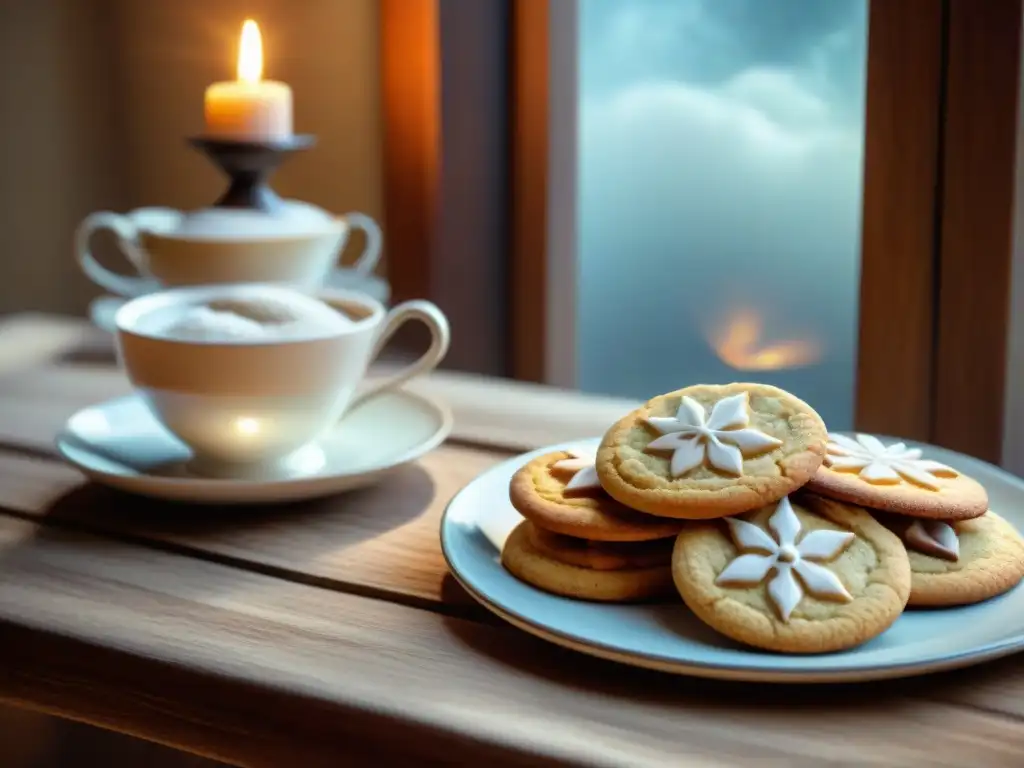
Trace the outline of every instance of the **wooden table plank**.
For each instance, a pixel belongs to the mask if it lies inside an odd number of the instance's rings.
[[[95,349],[101,344],[100,332],[82,319],[38,313],[20,313],[0,317],[0,374],[44,363],[82,348]],[[112,338],[108,333],[106,344],[112,349]]]
[[[131,536],[162,545],[174,544],[200,555],[360,594],[383,594],[407,603],[447,605],[481,615],[474,602],[460,589],[442,591],[442,577],[446,572],[436,538],[441,512],[454,494],[480,472],[506,457],[504,452],[447,444],[373,489],[325,500],[260,510],[184,510],[183,506],[146,501],[91,486],[68,495],[82,480],[66,468],[11,455],[0,458],[0,477],[6,488],[1,505],[19,513],[72,520],[96,532]],[[425,393],[455,403],[455,434],[479,443],[494,439],[533,448],[536,440],[561,441],[596,432],[624,407],[621,401],[582,398],[546,388],[484,381],[478,389],[477,377],[441,376]],[[87,404],[126,393],[130,388],[118,372],[106,367],[53,364],[0,378],[0,441],[7,446],[53,456],[52,438],[70,414]],[[404,566],[396,570],[390,563],[400,555]],[[498,418],[486,416],[496,402]]]
[[[5,698],[248,765],[344,765],[332,752],[364,757],[388,746],[424,765],[458,756],[473,764],[487,747],[489,764],[542,764],[542,758],[587,765],[819,765],[828,760],[861,765],[1006,766],[1024,754],[1024,723],[972,709],[911,699],[902,692],[928,687],[928,681],[823,689],[713,684],[634,670],[559,650],[521,634],[373,600],[321,590],[112,541],[0,518],[0,638],[6,662],[0,670],[0,692]],[[969,676],[944,686],[973,684]]]
[[[181,505],[148,503],[96,486],[83,486],[76,471],[55,462],[0,454],[0,483],[8,506],[27,517],[160,548],[180,549],[182,554],[220,561],[262,574],[357,595],[376,597],[405,605],[426,606],[444,614],[497,624],[446,572],[437,542],[435,520],[426,531],[414,526],[401,535],[393,530],[383,532],[378,542],[372,535],[377,523],[357,515],[353,521],[344,510],[288,507],[240,517],[225,509],[207,517]],[[936,702],[958,704],[1024,718],[1024,659],[1015,658],[933,679],[937,681],[954,679],[966,681],[950,685],[939,682],[926,685],[927,694]],[[890,684],[895,691],[902,684],[915,691],[919,681]],[[297,520],[300,524],[277,530],[284,519]],[[360,531],[372,531],[368,538],[360,538]],[[549,648],[544,653],[562,654],[557,649]],[[534,643],[522,635],[523,643]]]
[[[0,454],[0,486],[14,511],[65,526],[81,527],[278,576],[287,588],[378,606],[351,595],[331,595],[300,584],[316,584],[476,618],[468,597],[445,576],[436,538],[437,516],[443,507],[443,489],[455,489],[505,454],[500,450],[482,450],[448,444],[394,479],[394,497],[382,486],[349,499],[350,504],[324,502],[236,515],[142,501],[94,487],[82,488],[78,473],[54,462]],[[111,367],[53,363],[55,356],[80,348],[83,337],[73,324],[27,322],[24,318],[17,324],[20,354],[0,357],[0,384],[0,441],[46,453],[65,417],[82,406],[128,391],[126,381]],[[456,435],[466,441],[520,449],[597,434],[634,403],[439,371],[415,386],[421,393],[450,402],[456,417]],[[918,728],[918,713],[930,729],[934,712],[948,713],[958,727],[978,725],[980,736],[1016,750],[1018,736],[1003,734],[981,710],[1024,716],[1024,667],[1014,659],[963,672],[904,683],[862,687],[848,694],[858,701],[874,692],[887,709],[899,691],[936,701],[922,709],[900,698],[897,704],[901,727]],[[48,685],[44,672],[29,674],[11,684],[33,691],[35,703],[82,714],[98,704],[93,672],[77,666],[80,636],[62,637],[9,624],[2,631],[25,640],[9,661],[31,671],[67,661],[58,685]],[[663,703],[662,690],[676,692],[681,683],[717,705],[707,710],[713,720],[744,718],[742,704],[750,689],[653,676],[574,656],[507,630],[493,643],[529,648],[532,663],[576,670],[598,665],[595,680],[619,679],[624,691],[637,683]],[[152,699],[118,689],[137,677],[126,670],[150,668],[156,661],[118,655],[117,650],[92,648],[92,659],[104,655],[125,675],[108,686],[106,724],[116,726],[125,716],[152,704]],[[196,738],[189,699],[183,693],[175,706],[161,701],[140,733],[160,733],[171,722],[188,733],[172,743],[187,744]],[[700,749],[687,756],[691,765],[728,765],[753,761],[756,736],[738,756]],[[755,705],[775,691],[804,708],[835,700],[836,689],[815,693],[769,687],[753,696]],[[855,762],[891,765],[920,762],[920,755],[900,752],[868,752],[857,742]],[[236,715],[237,700],[201,676],[204,705],[222,696],[220,708]],[[305,740],[312,755],[335,736],[335,727],[326,725]],[[771,752],[768,761],[788,765],[818,763],[811,751],[797,756]],[[396,504],[394,499],[415,497],[417,485],[434,484],[434,495],[422,504]],[[177,567],[235,573],[222,565],[181,558]],[[772,722],[779,737],[791,738],[793,711]],[[640,760],[622,744],[607,763]],[[312,710],[337,713],[320,699],[306,698]],[[178,614],[167,605],[151,615],[156,622]],[[1003,764],[998,750],[971,764]],[[586,718],[612,728],[625,726],[604,722],[605,714],[595,711]],[[178,558],[177,554],[139,551],[142,558]],[[282,760],[296,758],[295,744],[280,747]],[[202,728],[220,733],[226,725],[206,722]],[[523,669],[505,661],[505,650],[494,655],[522,675]],[[221,738],[230,751],[239,734]],[[25,341],[45,336],[37,351]],[[0,324],[0,348],[10,336]],[[106,542],[132,552],[130,542]],[[463,644],[463,651],[474,655],[482,649]],[[831,732],[834,740],[847,741],[845,732]],[[279,689],[271,709],[285,701]],[[451,675],[473,674],[453,667]],[[448,617],[446,627],[461,623]],[[884,720],[871,727],[887,728]]]
[[[503,457],[489,452],[446,445],[412,465],[398,470],[377,487],[325,499],[267,507],[195,507],[134,497],[85,482],[78,472],[58,462],[0,452],[0,508],[45,521],[71,523],[77,528],[149,544],[337,590],[381,597],[412,605],[480,617],[486,613],[457,585],[444,583],[447,570],[440,551],[438,535],[440,515],[453,494],[473,476]]]

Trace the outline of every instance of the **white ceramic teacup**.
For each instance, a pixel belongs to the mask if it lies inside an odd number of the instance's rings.
[[[436,367],[449,349],[449,326],[442,312],[429,301],[408,301],[388,311],[376,301],[360,293],[329,290],[314,294],[355,322],[342,329],[299,338],[235,342],[180,340],[153,330],[151,313],[214,301],[291,294],[291,289],[269,285],[221,285],[171,289],[129,301],[115,315],[118,359],[129,380],[164,427],[191,449],[194,458],[189,467],[194,473],[211,477],[272,479],[314,472],[323,465],[324,455],[316,441],[335,426],[343,414],[363,402]],[[433,342],[421,357],[388,378],[356,394],[367,369],[397,329],[407,321],[420,321],[429,328]]]
[[[90,214],[80,223],[75,234],[75,256],[82,270],[93,282],[112,293],[127,297],[141,296],[165,287],[228,283],[281,283],[309,289],[320,287],[346,246],[351,229],[363,229],[367,244],[351,269],[358,274],[369,274],[381,256],[382,233],[373,218],[356,212],[335,216],[305,204],[290,201],[293,210],[303,213],[315,211],[323,216],[306,231],[286,227],[274,232],[275,219],[244,211],[209,209],[197,212],[200,216],[223,215],[230,226],[213,237],[208,230],[189,228],[195,216],[170,208],[141,208],[122,214],[105,211]],[[95,232],[106,228],[115,234],[121,250],[138,275],[119,274],[102,266],[92,255],[90,242]]]

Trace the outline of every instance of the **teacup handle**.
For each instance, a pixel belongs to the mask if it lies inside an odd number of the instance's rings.
[[[381,257],[383,237],[380,227],[372,217],[358,212],[349,212],[340,216],[346,223],[350,229],[359,229],[364,232],[366,239],[366,244],[362,254],[357,258],[352,268],[358,275],[366,275],[373,271]]]
[[[381,331],[376,340],[370,358],[370,364],[375,360],[399,327],[410,321],[419,321],[427,326],[431,335],[431,345],[418,359],[382,381],[374,383],[371,387],[354,398],[348,409],[349,411],[378,395],[396,388],[413,378],[434,369],[444,357],[448,350],[450,342],[450,331],[447,319],[438,307],[431,302],[420,300],[411,300],[403,303],[389,311]]]
[[[74,237],[76,258],[85,275],[101,287],[115,294],[127,297],[135,297],[146,293],[149,281],[142,277],[117,274],[103,267],[91,254],[90,241],[96,230],[109,229],[116,235],[120,248],[132,266],[141,273],[143,269],[144,258],[138,244],[138,226],[129,216],[103,211],[90,214],[79,224]]]

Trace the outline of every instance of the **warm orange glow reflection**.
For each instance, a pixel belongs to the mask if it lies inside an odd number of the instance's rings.
[[[809,365],[821,358],[820,345],[812,338],[787,340],[773,343],[763,341],[764,325],[762,317],[753,309],[741,309],[730,316],[720,329],[716,331],[711,341],[717,354],[722,361],[740,371],[767,371]]]
[[[263,67],[263,54],[261,33],[256,22],[250,19],[245,21],[242,28],[237,68],[237,77],[239,81],[250,83],[256,83],[261,80]]]

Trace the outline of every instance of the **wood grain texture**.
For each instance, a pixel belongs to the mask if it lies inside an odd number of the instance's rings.
[[[0,508],[43,521],[225,563],[294,581],[479,618],[485,613],[456,585],[446,582],[447,570],[441,554],[438,535],[441,513],[453,495],[472,478],[505,456],[467,448],[451,447],[435,451],[416,464],[402,468],[373,488],[319,500],[266,507],[192,507],[138,498],[87,483],[76,471],[57,462],[0,453]]]
[[[650,673],[578,656],[504,628],[493,628],[382,602],[324,591],[120,543],[0,518],[0,636],[6,660],[0,672],[0,694],[9,699],[244,765],[347,765],[375,758],[430,764],[487,760],[488,764],[659,765],[819,765],[839,748],[851,763],[864,765],[1007,766],[1024,750],[1024,723],[959,706],[926,701],[921,697],[970,685],[970,680],[947,675],[940,679],[840,688],[786,688],[717,684]]]
[[[92,347],[98,344],[98,330],[81,320],[64,316],[39,313],[18,313],[0,318],[0,374],[27,368],[52,361],[56,357],[84,346]],[[107,334],[106,347],[112,351],[112,338]]]
[[[513,130],[511,136],[511,160],[512,258],[510,264],[510,335],[512,375],[519,380],[541,382],[545,380],[545,347],[547,340],[548,248],[549,88],[550,74],[549,3],[545,0],[523,0],[513,4],[511,57],[513,62],[511,91]]]
[[[384,127],[385,208],[388,272],[395,301],[419,298],[434,300],[448,316],[454,333],[446,361],[448,367],[493,375],[506,373],[505,312],[508,213],[506,204],[508,123],[504,90],[506,77],[507,4],[503,2],[467,3],[456,0],[381,0],[380,6],[381,68]],[[413,346],[415,334],[400,332],[398,343]]]
[[[932,410],[935,257],[936,241],[935,222],[939,177],[942,82],[943,3],[935,0],[902,0],[870,3],[865,142],[859,337],[855,421],[857,429],[926,440],[930,438]]]
[[[436,202],[440,164],[440,66],[436,0],[382,0],[379,5],[381,95],[383,118],[384,216],[387,245],[388,278],[396,302],[430,296],[433,247],[435,235],[434,206]]]
[[[577,215],[579,206],[578,175],[579,136],[578,111],[580,82],[578,40],[580,26],[578,0],[522,0],[512,3],[510,104],[513,127],[510,145],[511,182],[510,187],[512,257],[510,265],[509,340],[511,347],[511,373],[517,379],[573,386],[577,380],[576,320],[577,282],[579,277]]]
[[[210,760],[151,742],[24,708],[0,705],[0,763],[6,768],[68,768],[72,766],[102,766],[108,768],[222,768],[225,763]]]
[[[950,0],[950,8],[941,219],[941,243],[937,349],[932,442],[998,464],[1002,457],[1010,289],[1021,56],[1022,0],[996,0],[981,3],[970,0]]]
[[[0,180],[4,259],[0,263],[0,307],[7,311],[23,309],[80,312],[98,289],[87,280],[72,259],[72,233],[85,214],[94,210],[121,210],[130,200],[125,175],[132,164],[125,151],[124,117],[137,112],[140,106],[127,98],[116,62],[119,50],[111,2],[85,2],[0,3],[0,69],[20,75],[0,79],[0,100],[5,118],[0,126],[0,155],[5,172]],[[196,91],[182,91],[190,116],[196,108]],[[172,69],[180,71],[193,63],[190,57]],[[153,99],[167,102],[169,94]]]
[[[49,458],[51,434],[75,408],[127,390],[124,380],[109,367],[48,364],[0,376],[0,441],[19,449],[0,453],[0,698],[243,765],[451,764],[538,765],[819,765],[835,756],[838,743],[853,765],[1006,766],[1024,750],[1021,661],[1013,659],[967,671],[893,683],[805,688],[719,684],[644,672],[563,651],[489,619],[447,576],[437,540],[437,519],[448,497],[507,451],[449,443],[375,488],[329,500],[265,510],[208,510],[152,502],[85,485],[77,472]],[[596,433],[631,404],[521,384],[446,374],[421,381],[430,395],[450,400],[469,440],[527,447]]]

